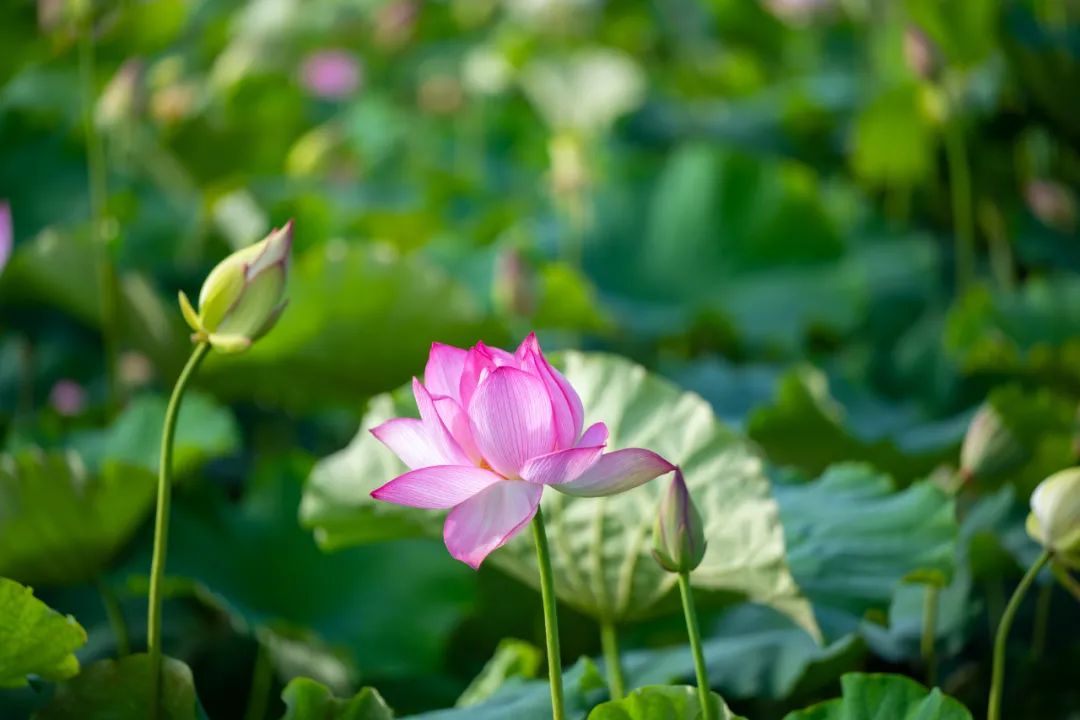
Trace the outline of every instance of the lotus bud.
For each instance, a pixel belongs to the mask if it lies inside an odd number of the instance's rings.
[[[935,44],[922,29],[914,25],[910,25],[904,30],[903,47],[905,61],[909,69],[916,75],[925,80],[933,79],[938,73],[941,66],[940,55]]]
[[[1027,519],[1026,528],[1029,535],[1053,553],[1062,563],[1080,569],[1080,469],[1075,467],[1055,473],[1040,483],[1032,494],[1030,501],[1031,511]]]
[[[495,307],[504,314],[519,317],[529,317],[536,311],[537,299],[535,272],[528,259],[519,247],[510,246],[501,251],[496,258],[493,278],[492,295]]]
[[[653,556],[664,569],[673,573],[689,573],[700,565],[706,550],[703,522],[686,485],[681,468],[677,468],[668,492],[661,501],[653,533]]]
[[[1025,186],[1024,193],[1027,204],[1033,215],[1045,225],[1063,232],[1070,233],[1076,228],[1078,217],[1077,201],[1071,191],[1061,183],[1047,179],[1034,179]]]
[[[1006,424],[998,409],[989,403],[984,403],[977,412],[968,429],[961,448],[961,475],[967,480],[1004,475],[1019,468],[1028,458],[1028,452],[1017,435]]]
[[[7,201],[0,201],[0,272],[2,272],[11,255],[13,247],[13,230],[10,206]]]
[[[184,292],[179,293],[180,306],[185,319],[193,331],[192,341],[210,343],[214,348],[227,353],[241,352],[270,330],[277,321],[285,307],[284,293],[292,243],[292,220],[283,227],[273,231],[262,241],[233,253],[214,268],[204,282],[199,297],[199,310],[197,314]]]

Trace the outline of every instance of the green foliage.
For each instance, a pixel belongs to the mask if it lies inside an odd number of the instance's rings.
[[[120,548],[134,533],[148,512],[156,492],[156,478],[148,470],[109,462],[96,474],[91,474],[77,454],[72,453],[26,451],[13,455],[0,455],[0,573],[33,585],[72,585],[93,579],[105,568]]]
[[[855,434],[844,407],[831,395],[828,380],[824,372],[810,367],[800,367],[791,370],[780,378],[773,402],[758,407],[749,414],[747,431],[751,439],[760,444],[771,459],[782,465],[790,465],[809,475],[819,474],[839,458],[864,462],[908,480],[926,474],[947,455],[939,450],[901,447],[890,437],[867,438]]]
[[[697,720],[702,717],[702,706],[699,701],[696,688],[675,686],[650,686],[633,691],[625,699],[603,703],[588,714],[589,720]],[[733,714],[718,695],[711,694],[711,698],[717,708],[719,720],[746,720]]]
[[[535,678],[541,668],[543,657],[542,652],[536,647],[520,640],[504,639],[500,643],[494,655],[461,695],[456,704],[459,707],[468,707],[482,702],[490,697],[511,678]]]
[[[937,688],[928,691],[925,687],[906,677],[895,675],[851,673],[842,677],[843,698],[816,705],[806,710],[794,712],[786,716],[787,720],[971,720],[971,713],[957,701],[945,695]]]
[[[101,660],[89,666],[78,676],[60,685],[51,703],[35,716],[35,720],[143,720],[152,704],[150,695],[152,666],[148,654],[135,654],[116,660]],[[191,670],[186,664],[173,658],[166,658],[162,671],[162,720],[197,720],[201,717]]]
[[[365,688],[350,699],[335,699],[329,689],[315,682],[304,678],[298,678],[290,682],[281,695],[288,709],[281,720],[393,720],[394,715],[377,691],[371,688]]]
[[[817,480],[805,485],[779,485],[774,488],[780,507],[792,571],[799,586],[811,600],[820,616],[824,611],[831,620],[853,631],[854,625],[840,620],[838,613],[856,621],[872,611],[884,612],[902,581],[947,583],[953,574],[957,527],[955,503],[944,491],[929,481],[918,482],[898,493],[891,479],[866,465],[846,464],[832,467]]]
[[[0,689],[27,685],[27,675],[57,681],[71,677],[79,672],[79,663],[73,652],[86,643],[86,632],[73,618],[61,615],[33,596],[33,590],[7,578],[0,578]]]

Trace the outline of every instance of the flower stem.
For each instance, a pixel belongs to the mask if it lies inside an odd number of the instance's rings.
[[[954,230],[956,281],[957,294],[961,294],[975,277],[975,245],[971,175],[962,123],[960,117],[959,89],[946,86],[946,90],[949,94],[949,116],[945,123],[944,140],[950,187]]]
[[[1078,601],[1080,601],[1080,583],[1069,573],[1067,569],[1055,562],[1051,566],[1052,573],[1062,587],[1066,590]]]
[[[546,644],[551,694],[553,720],[566,720],[561,663],[559,635],[553,574],[547,537],[542,511],[538,508],[532,523],[533,534],[537,557],[546,634]]]
[[[994,645],[992,682],[989,697],[988,720],[1001,720],[1000,709],[1003,691],[1004,675],[1004,666],[1008,634],[1014,618],[1023,598],[1033,583],[1040,570],[1051,558],[1050,550],[1044,550],[1028,570],[1018,585],[1005,609],[998,627]]]
[[[98,256],[98,279],[100,296],[101,324],[110,411],[115,410],[120,403],[117,371],[121,326],[118,283],[112,257],[112,249],[106,219],[108,196],[108,187],[106,160],[103,142],[94,122],[95,90],[95,43],[93,21],[88,21],[80,33],[79,44],[79,70],[82,98],[82,120],[86,146],[87,171],[91,234]]]
[[[150,579],[147,635],[148,639],[148,649],[152,670],[152,697],[154,704],[154,717],[160,717],[161,672],[163,655],[161,644],[162,610],[162,585],[164,576],[172,482],[172,454],[177,422],[183,395],[190,380],[210,349],[210,345],[204,341],[196,346],[177,381],[164,418],[155,523],[154,542]]]
[[[716,720],[716,712],[711,699],[711,692],[703,652],[695,605],[690,584],[690,577],[688,571],[678,574],[679,584],[689,638],[696,673],[699,699],[702,712],[702,720]]]
[[[920,648],[922,657],[926,666],[927,682],[930,687],[934,687],[937,683],[937,661],[935,651],[935,646],[938,614],[940,601],[940,586],[933,584],[927,584],[925,588],[922,635]]]
[[[625,682],[620,657],[617,628],[611,620],[600,620],[600,635],[611,698],[616,701],[625,697]]]
[[[104,579],[99,579],[95,582],[106,613],[107,619],[113,634],[116,647],[116,653],[119,658],[130,654],[130,640],[127,625],[119,602],[115,594]]]
[[[270,652],[263,641],[257,638],[256,658],[253,667],[251,685],[245,716],[245,720],[265,720],[270,692],[272,688],[274,676]]]
[[[1031,659],[1036,661],[1040,659],[1045,649],[1054,589],[1054,583],[1047,583],[1040,587],[1037,599],[1035,620],[1030,655]]]

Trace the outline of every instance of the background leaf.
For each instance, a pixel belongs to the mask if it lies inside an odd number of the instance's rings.
[[[62,616],[34,597],[31,589],[6,578],[0,578],[0,689],[27,685],[27,675],[53,680],[62,680],[79,673],[79,662],[73,653],[86,642],[86,632],[73,618]]]

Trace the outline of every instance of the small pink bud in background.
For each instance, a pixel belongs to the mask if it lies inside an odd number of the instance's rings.
[[[501,251],[496,258],[493,277],[492,296],[497,309],[508,316],[528,317],[535,313],[537,304],[536,273],[530,262],[520,248],[511,246]]]
[[[341,99],[351,96],[359,89],[362,79],[362,68],[357,58],[344,50],[322,50],[309,55],[304,61],[301,71],[301,77],[304,87],[314,96],[330,99]]]
[[[392,50],[402,46],[410,41],[413,35],[420,9],[417,3],[412,0],[395,0],[391,2],[383,4],[377,12],[374,19],[374,38],[376,45],[384,49]]]
[[[13,246],[13,227],[10,207],[7,201],[2,201],[0,204],[0,272],[2,272],[10,257]]]
[[[905,60],[908,67],[914,74],[923,79],[931,79],[936,75],[941,66],[939,54],[935,45],[922,29],[914,25],[908,25],[905,29],[903,40],[903,48]]]
[[[146,355],[135,351],[127,351],[120,355],[118,367],[120,378],[124,385],[131,388],[137,388],[145,386],[153,378],[153,365]]]
[[[1077,226],[1077,205],[1075,197],[1069,189],[1060,183],[1047,179],[1034,179],[1028,183],[1024,189],[1024,195],[1029,208],[1034,216],[1046,225],[1064,232],[1072,232]]]
[[[50,391],[49,398],[50,405],[61,415],[67,417],[78,415],[82,412],[86,404],[86,394],[84,388],[75,381],[68,379],[63,379],[56,382]]]

